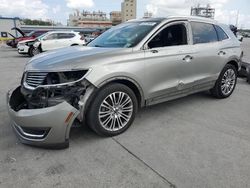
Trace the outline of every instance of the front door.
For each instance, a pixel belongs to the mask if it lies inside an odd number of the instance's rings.
[[[52,33],[48,35],[42,39],[40,40],[42,40],[41,43],[42,50],[45,51],[52,50],[58,48],[58,42],[57,44],[58,38],[58,34],[56,33]]]
[[[181,21],[169,24],[153,36],[146,45],[145,54],[145,76],[147,87],[148,104],[152,104],[160,102],[171,99],[177,98],[184,95],[192,85],[194,81],[195,77],[195,73],[193,63],[193,50],[190,41],[189,27],[188,22]]]

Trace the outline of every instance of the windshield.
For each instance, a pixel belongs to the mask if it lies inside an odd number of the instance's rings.
[[[146,21],[144,22],[127,22],[125,23],[112,28],[105,32],[94,40],[88,44],[88,46],[93,47],[97,47],[118,48],[127,48],[136,46],[154,27],[160,23],[158,22],[152,22]]]
[[[36,39],[41,40],[44,36],[48,34],[49,33],[45,33],[41,35],[36,38]]]
[[[34,36],[32,35],[36,32],[34,31],[31,32],[26,35],[29,37]]]

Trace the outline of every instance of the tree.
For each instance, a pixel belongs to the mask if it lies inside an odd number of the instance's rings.
[[[51,26],[52,24],[53,23],[49,21],[35,20],[28,19],[24,19],[22,20],[25,25],[34,25],[47,26]]]

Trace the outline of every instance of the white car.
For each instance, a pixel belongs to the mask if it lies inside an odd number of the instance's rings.
[[[40,37],[37,38],[37,40],[30,49],[31,53],[30,55],[33,56],[39,53],[46,51],[53,50],[65,47],[80,45],[82,46],[86,44],[85,40],[83,36],[81,36],[79,32],[67,31],[51,31],[53,32],[48,32]]]
[[[31,48],[33,45],[37,40],[38,39],[28,39],[30,40],[26,40],[20,41],[17,45],[18,53],[21,54],[25,55],[28,54],[31,56],[32,56],[31,53]]]

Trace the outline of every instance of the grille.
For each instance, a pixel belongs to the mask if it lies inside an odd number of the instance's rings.
[[[43,84],[44,81],[48,73],[40,72],[28,72],[26,76],[26,80],[25,80],[28,85],[32,87],[36,87]]]

